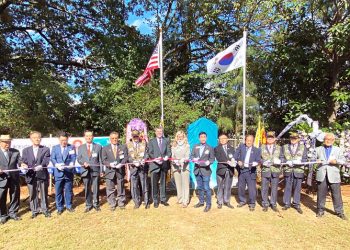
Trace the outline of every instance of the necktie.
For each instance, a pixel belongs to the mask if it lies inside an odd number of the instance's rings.
[[[91,157],[91,145],[89,144],[87,145],[88,157]]]
[[[37,159],[38,148],[36,146],[34,149],[33,147],[34,158]]]
[[[227,145],[224,145],[224,149],[226,156],[227,154]]]
[[[7,149],[6,151],[5,149],[4,153],[6,160],[9,161],[9,157]]]
[[[62,152],[61,152],[63,156],[65,148],[66,147],[62,147]]]
[[[159,141],[158,146],[159,144],[159,149],[162,150],[162,138],[160,138]]]
[[[116,158],[117,150],[117,149],[116,145],[114,145],[112,146],[114,158]]]

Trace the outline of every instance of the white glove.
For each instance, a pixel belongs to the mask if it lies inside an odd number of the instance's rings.
[[[38,165],[35,167],[34,168],[35,171],[39,171],[43,169],[42,165]]]
[[[210,165],[210,161],[208,159],[205,163],[206,166],[209,166]]]
[[[244,162],[243,167],[249,167],[249,163],[245,163]]]
[[[185,161],[184,157],[183,159],[182,157],[179,161],[180,165],[184,165]]]
[[[293,165],[301,165],[301,160],[297,159],[299,160],[294,160],[292,161]]]
[[[69,168],[74,168],[74,164],[75,163],[71,162],[70,161]]]
[[[263,162],[263,166],[270,167],[271,163],[271,162],[272,161],[268,160]]]
[[[258,163],[256,162],[252,162],[252,166],[254,167],[258,166]]]
[[[140,166],[140,162],[138,161],[134,161],[133,164],[134,166],[139,167]]]
[[[236,167],[237,163],[234,159],[232,159],[229,161],[226,162],[228,163],[230,167]]]
[[[120,163],[116,165],[115,168],[120,169],[123,165]]]
[[[115,162],[111,162],[110,165],[111,168],[116,168],[116,163]]]
[[[24,174],[26,174],[28,172],[27,168],[20,167],[20,171]]]
[[[278,165],[282,164],[281,163],[281,160],[276,158],[273,160],[273,164]]]
[[[173,161],[175,165],[179,166],[180,165],[180,161],[179,160],[175,160]]]
[[[65,167],[66,166],[62,165],[56,168],[59,169],[57,170],[63,171]]]
[[[293,167],[293,162],[291,161],[287,161],[286,163],[289,167]]]
[[[195,162],[196,162],[200,159],[198,158],[194,158],[192,159],[194,163]]]
[[[159,159],[158,158],[155,162],[160,165],[164,162],[163,161]]]
[[[143,158],[140,162],[141,165],[144,165],[145,164],[145,160]]]
[[[167,156],[166,155],[163,159],[164,161],[168,161],[169,157]]]

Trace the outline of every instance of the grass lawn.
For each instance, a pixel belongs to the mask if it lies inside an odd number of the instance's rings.
[[[153,208],[145,210],[143,206],[139,210],[134,210],[132,201],[128,203],[126,210],[110,211],[104,196],[102,200],[102,212],[93,211],[84,215],[84,200],[79,193],[74,200],[77,212],[71,213],[65,212],[59,217],[54,209],[54,199],[50,199],[53,212],[52,217],[48,219],[41,215],[34,220],[30,218],[27,201],[21,202],[21,211],[22,221],[9,221],[4,225],[0,225],[0,249],[120,249],[274,249],[350,249],[350,221],[343,221],[328,211],[324,218],[319,219],[315,217],[315,197],[303,194],[302,199],[304,214],[300,215],[293,209],[276,213],[270,210],[266,212],[261,212],[261,207],[258,203],[255,212],[250,212],[247,207],[230,209],[226,207],[220,210],[216,208],[216,200],[213,195],[213,209],[208,213],[202,213],[203,208],[196,209],[192,206],[198,201],[196,197],[192,197],[190,207],[183,209],[176,202],[176,198],[173,194],[169,199],[170,207],[161,206],[157,209]],[[343,187],[345,212],[349,217],[350,186]],[[327,200],[327,207],[333,210],[331,201]],[[26,190],[24,186],[21,197],[26,197]],[[232,204],[237,205],[235,196],[232,196]],[[81,192],[81,190],[75,190],[75,194]]]

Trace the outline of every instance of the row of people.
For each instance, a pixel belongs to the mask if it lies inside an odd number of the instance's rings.
[[[219,135],[219,144],[215,149],[206,143],[207,137],[205,131],[199,134],[200,143],[194,146],[191,152],[185,134],[181,131],[177,132],[171,145],[169,139],[164,137],[162,127],[155,130],[156,137],[150,140],[148,144],[140,140],[138,131],[132,131],[132,140],[124,145],[119,143],[119,134],[115,132],[110,133],[110,144],[104,147],[93,142],[93,131],[84,131],[85,143],[78,148],[78,154],[72,145],[68,144],[68,136],[65,132],[59,135],[59,144],[52,148],[51,155],[49,148],[41,145],[41,133],[35,131],[30,133],[30,139],[33,145],[24,149],[21,156],[18,150],[11,148],[11,138],[7,135],[0,135],[0,200],[1,220],[3,224],[8,218],[19,220],[18,216],[20,191],[18,165],[24,174],[29,192],[29,201],[33,219],[41,212],[47,217],[51,216],[48,207],[48,166],[51,161],[54,167],[55,191],[56,206],[58,214],[62,214],[65,207],[68,212],[75,212],[72,204],[73,190],[74,165],[76,161],[82,166],[81,175],[84,184],[86,208],[85,212],[92,210],[100,211],[99,192],[102,171],[106,181],[106,196],[111,209],[115,211],[116,207],[125,208],[125,193],[124,180],[126,163],[129,166],[132,198],[135,204],[135,208],[139,208],[143,199],[146,209],[150,208],[151,197],[155,208],[160,205],[169,206],[166,195],[166,178],[170,166],[176,183],[178,203],[185,207],[189,205],[189,162],[193,162],[199,198],[196,208],[205,206],[204,212],[211,210],[211,190],[209,186],[212,163],[217,159],[217,203],[219,210],[223,205],[233,208],[230,202],[233,173],[238,170],[238,208],[247,204],[252,212],[255,208],[257,191],[256,186],[257,168],[261,168],[262,185],[261,189],[263,212],[270,207],[277,212],[277,190],[282,167],[284,175],[285,185],[283,200],[285,211],[292,206],[301,214],[300,200],[301,184],[304,177],[304,164],[307,160],[306,147],[300,143],[297,133],[291,133],[289,145],[277,146],[274,132],[267,132],[267,144],[259,148],[253,147],[254,137],[250,135],[246,136],[245,142],[236,149],[229,145],[227,135],[223,134]],[[323,216],[328,187],[331,191],[335,211],[340,218],[345,219],[340,189],[340,172],[338,166],[346,161],[339,147],[333,146],[334,134],[326,134],[323,146],[317,148],[317,156],[320,161],[316,177],[318,184],[317,199],[318,217]],[[10,201],[8,211],[6,202],[8,190],[10,194]],[[151,178],[151,190],[149,190],[148,174]],[[248,200],[244,193],[248,186]],[[38,193],[41,201],[39,205]],[[271,191],[269,200],[269,187]],[[293,203],[290,202],[293,195]]]

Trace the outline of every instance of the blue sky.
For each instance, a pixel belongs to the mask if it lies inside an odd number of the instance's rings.
[[[140,32],[141,34],[145,34],[148,35],[152,34],[152,28],[150,25],[150,20],[154,20],[155,16],[154,18],[150,13],[144,13],[147,15],[141,16],[136,16],[132,14],[130,14],[128,20],[127,19],[127,24],[131,26],[135,26]]]

